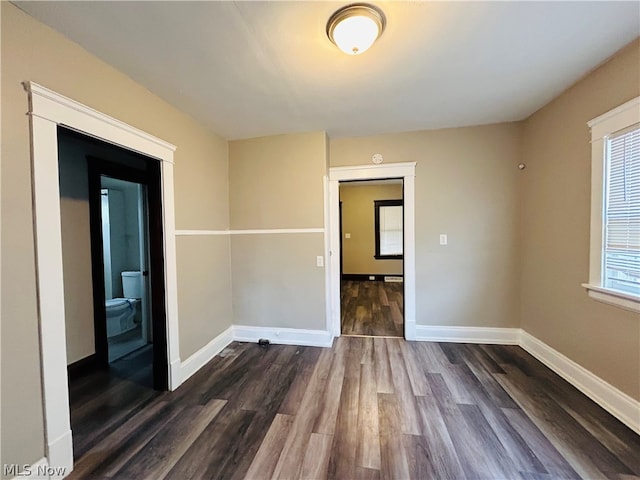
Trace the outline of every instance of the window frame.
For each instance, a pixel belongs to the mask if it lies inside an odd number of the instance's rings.
[[[402,260],[404,255],[404,203],[403,199],[390,199],[386,200],[374,200],[374,224],[375,246],[374,258],[378,260]],[[384,255],[380,253],[380,207],[386,207],[389,206],[401,206],[403,210],[402,219],[403,217],[403,253],[399,255]]]
[[[591,132],[591,144],[592,148],[591,163],[591,215],[590,236],[589,281],[582,284],[592,299],[636,312],[640,312],[640,295],[622,292],[605,287],[602,280],[603,266],[604,222],[606,168],[608,143],[611,135],[640,123],[640,96],[629,101],[595,118],[588,122]]]

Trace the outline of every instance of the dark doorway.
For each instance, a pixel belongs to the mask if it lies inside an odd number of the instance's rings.
[[[404,243],[403,208],[404,187],[402,179],[382,179],[374,180],[339,182],[339,193],[341,296],[341,335],[400,337],[404,336]]]
[[[75,172],[66,181],[85,185],[76,195],[82,205],[86,205],[87,226],[75,228],[74,236],[89,236],[90,258],[69,268],[65,265],[65,277],[75,275],[74,268],[85,270],[84,276],[91,284],[83,287],[82,296],[91,297],[93,324],[84,325],[84,352],[92,346],[85,344],[93,338],[93,353],[76,362],[77,355],[71,355],[69,368],[70,380],[99,368],[117,376],[124,363],[128,372],[136,369],[147,374],[135,376],[140,383],[157,390],[167,390],[168,384],[167,347],[161,183],[160,161],[61,127],[58,131],[62,197],[64,178],[71,175],[62,168]],[[127,218],[127,263],[113,265],[113,271],[105,276],[105,256],[104,225],[108,227],[111,219],[103,213],[103,193],[110,193],[135,192],[134,209]],[[123,229],[124,222],[113,226],[114,234]],[[129,219],[134,217],[139,222],[132,228]],[[132,263],[131,249],[139,256]],[[67,278],[65,278],[65,298],[68,294]],[[72,165],[63,168],[69,157]],[[66,235],[63,231],[63,255]],[[74,252],[67,252],[66,257],[73,257]],[[67,324],[67,341],[71,335]],[[73,314],[70,306],[67,320]],[[114,322],[114,311],[119,315]]]
[[[140,272],[132,271],[115,272],[116,276],[122,274],[123,290],[128,286],[126,274],[139,275],[133,279],[140,282],[141,304],[124,306],[125,309],[146,310],[145,303],[149,306],[148,312],[143,312],[142,326],[144,345],[152,345],[153,387],[158,390],[167,390],[167,365],[164,290],[164,273],[160,178],[160,166],[158,161],[148,160],[144,171],[110,161],[103,158],[88,156],[89,197],[90,201],[92,260],[96,354],[101,365],[108,366],[110,362],[119,357],[111,350],[116,347],[108,341],[113,335],[107,323],[107,300],[105,294],[106,289],[104,252],[105,248],[103,226],[109,223],[108,218],[104,218],[103,200],[104,187],[119,181],[120,185],[131,185],[137,187],[141,194],[142,210],[146,213],[141,230],[146,232],[138,240],[146,245],[147,261],[142,263]],[[123,297],[113,297],[130,302],[122,292]]]

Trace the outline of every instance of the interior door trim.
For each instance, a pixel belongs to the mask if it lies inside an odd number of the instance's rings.
[[[415,173],[416,161],[390,164],[348,166],[330,168],[328,178],[328,240],[327,257],[326,282],[328,286],[327,305],[327,329],[335,336],[339,336],[341,332],[340,317],[340,262],[339,185],[340,181],[372,180],[398,178],[403,178],[404,218],[404,308],[404,335],[406,340],[416,340],[416,311],[415,264]]]
[[[73,447],[70,419],[65,331],[65,318],[58,168],[58,151],[57,128],[61,126],[156,159],[161,174],[164,235],[165,298],[167,311],[167,358],[170,390],[176,389],[181,384],[178,327],[177,282],[173,166],[175,146],[33,82],[22,83],[28,95],[28,111],[30,132],[32,185],[39,339],[45,439],[45,455],[50,466],[65,468],[69,473],[73,467]]]

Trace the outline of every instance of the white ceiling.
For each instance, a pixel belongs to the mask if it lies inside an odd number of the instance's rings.
[[[520,120],[530,115],[640,34],[640,2],[481,2],[375,2],[387,15],[387,28],[377,44],[359,57],[346,56],[325,37],[326,20],[346,2],[319,1],[199,2],[15,2],[21,9],[59,31],[222,136],[233,139],[292,132],[326,130],[331,137],[354,136]]]

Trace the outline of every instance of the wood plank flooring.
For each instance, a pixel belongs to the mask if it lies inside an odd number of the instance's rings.
[[[349,281],[342,281],[341,292],[341,331],[343,335],[391,336],[404,337],[404,316],[403,312],[404,306],[403,298],[404,284],[400,282],[368,281]]]
[[[148,345],[113,363],[111,370],[99,370],[92,374],[70,381],[70,408],[73,439],[74,458],[80,458],[103,437],[137,414],[162,392],[152,391],[152,346]]]
[[[409,342],[396,338],[339,337],[330,349],[273,345],[268,348],[235,342],[174,392],[152,392],[138,385],[134,371],[130,379],[97,377],[72,385],[74,437],[80,435],[75,469],[69,478],[126,479],[471,479],[640,479],[640,437],[518,347]]]

